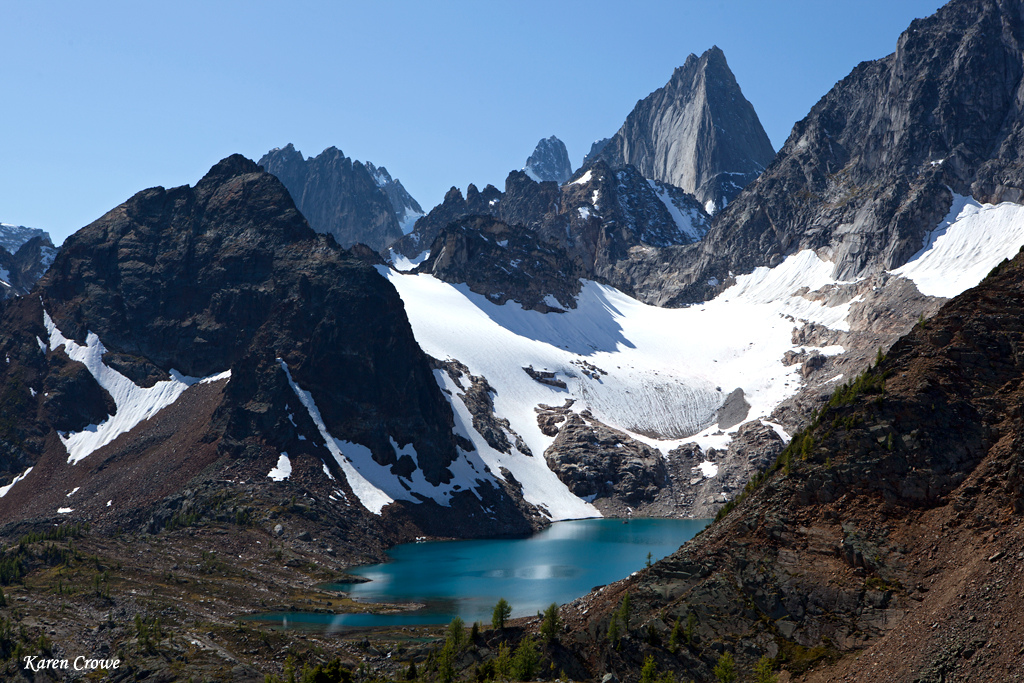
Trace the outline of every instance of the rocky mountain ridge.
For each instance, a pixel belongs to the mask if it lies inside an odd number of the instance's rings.
[[[650,569],[570,604],[562,615],[573,627],[565,642],[597,672],[611,671],[631,680],[646,656],[677,676],[707,678],[724,651],[734,656],[738,670],[748,672],[762,655],[797,676],[816,666],[803,680],[902,681],[969,680],[1017,668],[1021,576],[1012,565],[1022,538],[1024,502],[1020,456],[1021,421],[1015,410],[1023,365],[1016,348],[1024,331],[1024,256],[1000,266],[979,286],[950,301],[931,320],[916,326],[867,372],[839,387],[808,429],[796,435],[765,479],[755,478],[738,504],[702,535]],[[605,634],[626,590],[632,603],[630,625],[617,648]],[[667,645],[675,622],[691,630],[675,651]]]
[[[352,160],[335,147],[329,147],[315,157],[306,158],[290,143],[284,147],[271,150],[259,160],[258,165],[279,178],[293,198],[298,208],[317,232],[331,234],[340,245],[347,248],[359,243],[365,244],[375,250],[383,249],[401,237],[422,211],[397,180],[392,179],[384,168]]]
[[[423,509],[414,516],[422,533],[521,533],[531,528],[537,513],[500,480],[472,461],[472,446],[453,433],[453,416],[416,341],[395,291],[367,264],[311,230],[279,180],[237,154],[219,163],[194,187],[146,189],[69,238],[33,296],[9,301],[0,310],[0,350],[8,360],[0,369],[4,415],[0,461],[5,483],[14,485],[0,499],[0,516],[10,525],[18,520],[55,518],[68,488],[82,493],[70,519],[106,526],[135,525],[157,503],[189,484],[189,477],[171,478],[154,472],[183,457],[192,458],[182,471],[205,481],[234,469],[264,490],[275,485],[266,475],[279,462],[314,462],[314,484],[337,500],[338,515],[387,516],[398,529],[410,523],[408,505]],[[92,475],[125,459],[141,478],[133,501],[124,501],[118,480]],[[144,418],[167,414],[162,420],[178,434],[173,459],[145,435],[159,424]],[[116,498],[122,501],[115,510],[101,503]]]
[[[1024,122],[1017,104],[1023,78],[1022,9],[1017,2],[989,0],[954,0],[928,18],[916,20],[899,38],[894,54],[858,66],[822,98],[796,126],[768,169],[719,215],[697,253],[669,249],[647,256],[655,261],[643,270],[671,270],[675,281],[658,280],[649,286],[663,306],[709,299],[729,275],[776,264],[799,249],[817,249],[834,263],[836,278],[847,279],[901,266],[919,251],[928,233],[950,207],[950,190],[990,203],[1021,198],[1020,130]]]
[[[418,221],[415,230],[392,246],[391,253],[413,259],[427,250],[433,253],[440,248],[439,240],[450,225],[469,216],[489,216],[522,230],[538,248],[563,250],[576,265],[571,272],[612,285],[631,293],[634,283],[624,266],[632,263],[633,250],[695,243],[701,239],[707,229],[709,216],[692,196],[671,185],[645,179],[631,166],[614,170],[602,161],[583,171],[579,171],[560,187],[554,182],[534,182],[524,172],[512,171],[506,180],[504,193],[489,185],[482,192],[470,184],[465,197],[454,187],[446,196],[444,202]],[[506,251],[490,254],[498,260],[476,264],[483,270],[500,270],[516,257]],[[553,295],[576,288],[574,281],[568,281],[545,292]],[[509,292],[512,298],[518,301],[517,294]]]

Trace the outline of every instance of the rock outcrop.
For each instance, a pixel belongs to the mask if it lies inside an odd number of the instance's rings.
[[[17,246],[12,253],[0,246],[0,299],[27,294],[51,265],[57,252],[48,235],[44,232],[42,235],[36,234]],[[9,240],[8,243],[17,243],[17,240]]]
[[[446,282],[467,284],[471,290],[500,305],[511,299],[526,308],[542,312],[561,311],[576,307],[575,296],[579,293],[582,270],[564,249],[546,242],[537,242],[535,235],[527,231],[511,228],[506,224],[488,216],[477,216],[463,219],[448,226],[432,244],[429,257],[417,267],[416,272],[428,273]]]
[[[550,468],[574,495],[593,502],[605,513],[625,514],[627,510],[655,500],[666,485],[668,477],[664,459],[658,451],[585,415],[569,412],[554,441],[544,454]]]
[[[745,99],[720,49],[713,47],[699,57],[692,54],[675,71],[667,84],[637,103],[620,130],[604,144],[596,143],[585,161],[600,157],[616,168],[629,164],[635,166],[643,176],[677,186],[692,194],[712,213],[724,207],[771,162],[775,152],[751,104]]]

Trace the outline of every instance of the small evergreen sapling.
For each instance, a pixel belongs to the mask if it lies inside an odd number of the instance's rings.
[[[720,656],[716,665],[713,670],[715,676],[719,683],[736,683],[737,677],[733,655],[729,652],[725,652]]]
[[[511,606],[504,598],[500,598],[493,609],[492,616],[492,629],[499,630],[503,629],[507,620],[510,618],[512,610]]]
[[[540,628],[540,632],[545,642],[550,643],[556,641],[561,625],[558,604],[553,602],[544,612],[543,620]]]

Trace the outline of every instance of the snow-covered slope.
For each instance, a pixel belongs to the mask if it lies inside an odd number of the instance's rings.
[[[156,382],[153,386],[146,388],[138,386],[127,377],[104,363],[103,356],[106,350],[99,338],[92,331],[87,335],[86,345],[81,345],[62,334],[48,314],[44,310],[44,322],[49,338],[48,346],[40,340],[40,349],[44,354],[48,348],[52,351],[62,348],[70,359],[83,364],[101,387],[112,397],[116,406],[115,413],[99,424],[91,425],[78,432],[58,434],[68,453],[68,464],[76,463],[173,403],[189,386],[201,382],[210,382],[229,378],[230,371],[206,378],[187,377],[173,370],[169,373],[172,379]]]
[[[546,508],[554,520],[596,516],[596,510],[571,494],[550,472],[538,471],[522,461],[531,460],[521,454],[509,456],[496,452],[481,440],[474,452],[460,451],[459,458],[447,467],[454,477],[450,482],[436,486],[426,481],[420,468],[416,468],[408,479],[395,477],[390,467],[382,466],[374,460],[369,449],[364,446],[338,439],[329,433],[311,394],[296,383],[285,363],[279,359],[291,387],[317,427],[328,449],[342,470],[354,494],[368,510],[379,515],[385,506],[396,500],[418,502],[425,498],[447,506],[455,492],[464,489],[474,491],[482,484],[493,480],[502,467],[507,467],[524,486],[524,497],[530,502]],[[466,435],[470,430],[472,419],[465,407],[454,400],[456,430]],[[419,458],[411,444],[401,446],[392,439],[392,446],[399,457],[407,455],[415,461]],[[436,372],[436,379],[446,391],[459,391],[448,377]]]
[[[914,281],[920,291],[925,295],[950,298],[978,284],[993,267],[1005,258],[1012,258],[1024,242],[1024,206],[1007,202],[996,205],[980,203],[969,197],[955,195],[950,212],[934,231],[930,232],[922,249],[906,264],[893,272]]]
[[[705,447],[725,447],[739,426],[720,431],[716,414],[729,393],[739,387],[751,407],[747,419],[767,419],[777,405],[800,390],[801,364],[784,365],[785,352],[811,349],[793,345],[793,329],[809,322],[835,330],[849,330],[849,311],[858,298],[829,306],[829,297],[807,295],[839,283],[832,277],[833,265],[807,249],[789,256],[776,268],[763,267],[740,277],[713,301],[672,310],[645,305],[611,287],[585,281],[574,309],[556,315],[527,310],[512,302],[499,306],[463,286],[445,283],[425,274],[400,273],[382,266],[378,268],[400,292],[418,343],[434,358],[458,360],[493,386],[494,410],[526,444],[534,456],[496,453],[472,426],[472,420],[449,377],[436,373],[455,410],[459,432],[472,441],[493,473],[506,466],[523,485],[527,501],[544,501],[555,519],[594,513],[569,501],[565,486],[551,474],[542,455],[554,440],[539,428],[535,408],[541,405],[561,406],[567,398],[575,399],[573,410],[589,410],[597,419],[660,449],[663,454],[687,440]],[[1016,205],[983,206],[958,197],[947,221],[938,227],[916,260],[894,272],[915,281],[926,295],[951,296],[978,283],[993,266],[1024,244],[1024,208]],[[538,382],[522,369],[531,366],[533,370],[551,372],[566,388]],[[841,345],[815,348],[821,356],[843,353]]]
[[[577,399],[573,409],[589,409],[597,419],[658,447],[665,453],[685,440],[695,440],[704,445],[722,445],[727,436],[714,436],[717,412],[730,390],[743,388],[753,416],[767,416],[778,403],[798,390],[799,366],[784,367],[781,357],[791,348],[792,321],[785,316],[796,316],[826,325],[844,319],[850,304],[832,307],[791,295],[795,275],[803,273],[806,283],[826,283],[829,266],[810,252],[801,252],[776,269],[745,276],[719,299],[687,309],[665,309],[645,305],[610,287],[591,282],[584,283],[576,309],[557,315],[524,310],[514,302],[499,306],[459,285],[446,284],[428,275],[402,274],[380,267],[401,294],[419,344],[433,357],[460,360],[475,375],[483,375],[494,389],[495,413],[507,419],[535,456],[494,454],[465,414],[460,421],[462,434],[471,440],[496,472],[495,463],[509,468],[524,485],[524,494],[530,502],[563,499],[566,487],[551,474],[542,455],[554,439],[541,433],[534,408],[542,404],[559,406],[568,398]],[[535,381],[522,368],[555,373],[555,378],[566,383],[566,390]],[[459,399],[451,399],[456,413],[466,412]]]

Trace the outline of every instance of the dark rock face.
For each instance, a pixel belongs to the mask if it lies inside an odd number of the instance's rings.
[[[766,168],[774,156],[774,151],[751,104],[745,99],[720,49],[713,47],[699,57],[691,54],[682,66],[676,69],[667,85],[637,103],[620,130],[596,154],[615,168],[630,164],[636,167],[643,176],[675,185],[692,194],[711,211],[721,209]]]
[[[820,100],[794,129],[771,166],[717,217],[696,259],[689,253],[673,302],[700,301],[714,292],[705,285],[711,277],[723,282],[729,272],[748,272],[757,266],[778,264],[786,255],[807,247],[831,253],[837,277],[845,279],[903,265],[921,246],[926,232],[934,228],[951,206],[950,190],[985,201],[1020,201],[1024,194],[1024,142],[1019,95],[1024,84],[1024,11],[1016,1],[954,0],[929,18],[917,20],[900,36],[894,53],[880,60],[862,63]],[[662,261],[676,262],[673,256],[661,254]]]
[[[13,254],[0,247],[0,299],[27,294],[53,262],[57,252],[48,235],[44,234],[31,237],[17,247]]]
[[[533,180],[537,182],[551,181],[562,184],[572,176],[572,169],[567,150],[563,142],[553,135],[539,141],[535,149],[527,161],[523,171]]]
[[[400,238],[403,234],[387,191],[378,185],[378,180],[366,166],[345,156],[340,150],[330,147],[316,157],[305,159],[290,143],[285,148],[273,150],[260,159],[259,164],[268,172],[278,177],[292,196],[298,208],[317,232],[332,235],[341,246],[348,247],[361,242],[378,251]],[[399,194],[397,187],[392,187],[392,193]],[[374,168],[382,180],[384,175]]]
[[[667,477],[664,459],[658,451],[635,440],[622,433],[586,416],[570,412],[562,425],[555,440],[544,454],[550,468],[575,495],[585,499],[612,498],[634,507],[653,500],[667,483]]]
[[[817,680],[939,680],[948,647],[984,634],[992,652],[1013,652],[1019,647],[1014,637],[988,625],[1013,622],[1021,606],[1021,576],[1002,559],[1017,554],[1024,539],[1019,519],[1024,510],[1024,469],[1020,446],[1024,433],[1020,411],[1024,357],[1019,349],[1024,329],[1024,256],[1017,256],[979,285],[947,303],[932,320],[912,328],[873,369],[841,388],[807,430],[797,434],[767,478],[718,523],[664,561],[619,585],[611,595],[587,596],[562,615],[570,622],[579,615],[578,650],[599,670],[636,667],[650,654],[681,676],[705,677],[723,644],[748,669],[761,655],[780,656],[778,663],[797,672],[797,653],[815,647],[824,656]],[[599,638],[624,590],[630,591],[638,633],[615,649]],[[692,612],[696,636],[670,657],[658,648],[639,645],[648,624],[664,635],[677,618],[685,625]],[[982,677],[990,662],[975,667],[965,659],[957,665],[959,681]],[[878,666],[868,670],[848,655],[866,649]]]
[[[452,187],[446,194],[441,204],[435,207],[422,218],[417,221],[414,230],[391,245],[391,249],[395,252],[411,258],[417,256],[430,247],[442,230],[450,224],[466,216],[483,215],[498,216],[497,204],[502,200],[502,193],[491,185],[487,185],[482,192],[470,183],[464,198],[459,188]]]
[[[452,224],[441,233],[432,245],[430,257],[417,267],[417,272],[429,273],[446,282],[467,284],[472,291],[484,295],[497,305],[513,299],[525,308],[546,312],[575,308],[575,295],[579,293],[581,270],[577,262],[570,258],[564,249],[546,242],[537,242],[534,234],[526,230],[510,228],[507,224],[486,216],[465,218]]]
[[[549,252],[559,269],[535,285],[528,308],[549,293],[564,305],[569,305],[561,294],[578,291],[577,277],[595,279],[634,293],[640,280],[631,266],[639,260],[632,254],[635,249],[645,252],[652,248],[695,243],[704,235],[711,220],[694,197],[671,185],[645,179],[631,166],[614,170],[601,160],[560,187],[554,182],[533,182],[525,172],[513,171],[506,180],[504,193],[490,186],[480,193],[471,185],[465,198],[453,187],[442,204],[418,222],[414,231],[394,246],[394,250],[412,257],[434,242],[445,227],[468,216],[490,216],[513,228],[519,250],[482,250],[474,267],[484,274],[491,273],[504,283],[504,274],[516,267],[509,264],[521,260],[521,249]],[[488,287],[478,278],[475,291],[487,294],[505,292],[504,285]],[[453,269],[440,276],[451,282],[463,282]],[[562,253],[575,264],[570,269],[561,265]],[[566,276],[573,279],[559,284],[557,279]],[[432,258],[441,245],[431,246]]]

